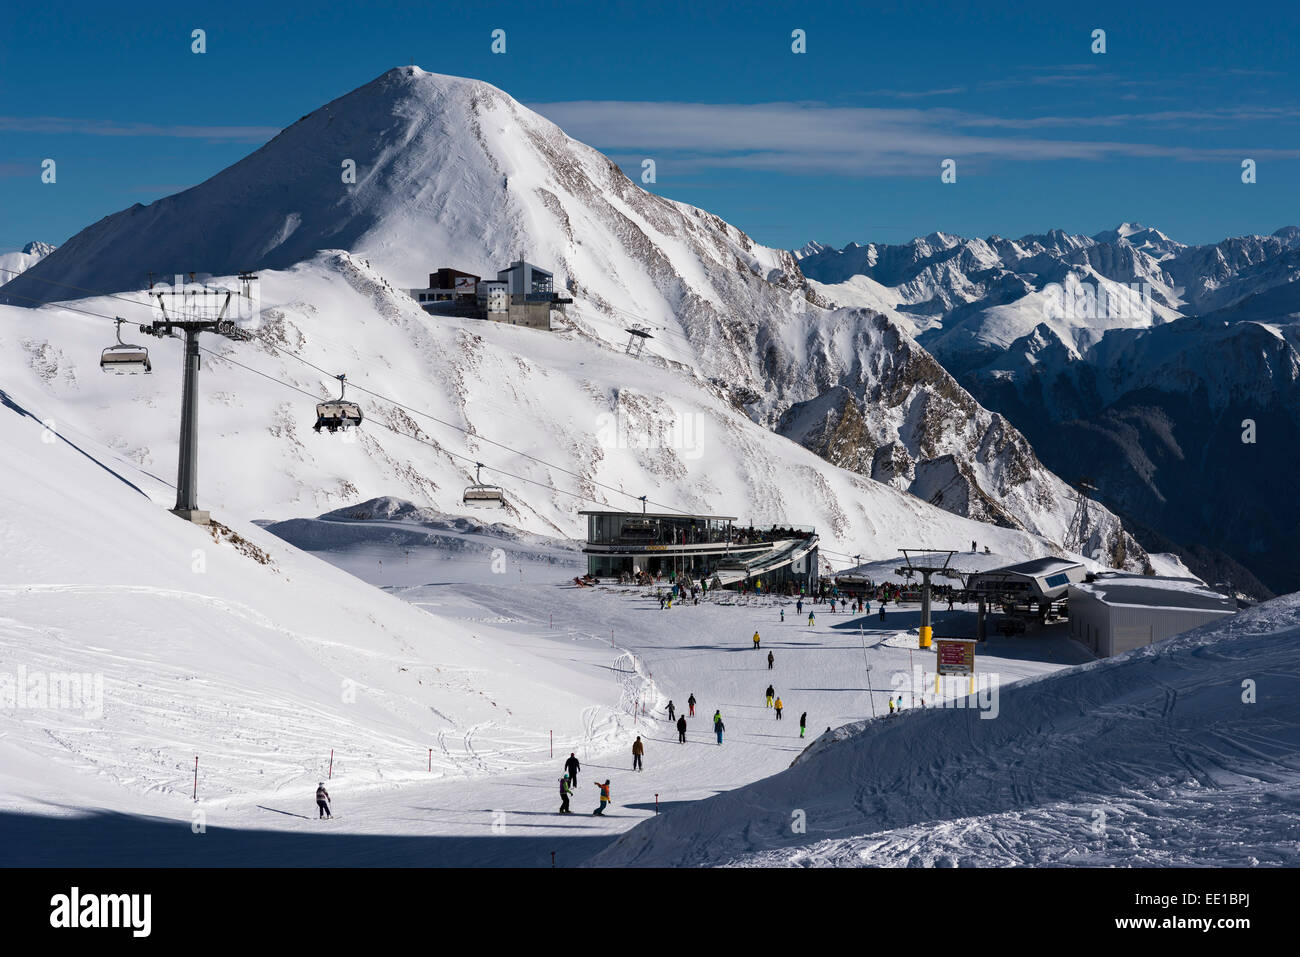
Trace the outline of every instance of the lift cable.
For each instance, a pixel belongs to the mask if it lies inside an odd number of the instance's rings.
[[[355,390],[410,413],[427,419],[488,444],[510,452],[549,468],[617,494],[624,495],[639,501],[641,497],[622,489],[607,485],[508,445],[494,440],[425,411],[405,404],[393,398],[350,381],[349,385]],[[254,332],[245,330],[250,337],[278,353],[297,360],[320,374],[337,379],[337,374],[321,367],[292,351]],[[40,281],[105,297],[117,299],[148,308],[149,304],[119,295],[101,292],[51,280],[40,279]],[[685,515],[692,513],[665,503],[649,501],[658,508]],[[59,303],[57,308],[66,308],[102,318],[114,318]],[[41,304],[41,300],[9,292],[14,297]],[[515,477],[498,468],[484,464],[492,471]],[[140,327],[143,323],[123,320]]]

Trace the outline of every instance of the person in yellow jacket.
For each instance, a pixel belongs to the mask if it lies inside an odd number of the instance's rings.
[[[595,782],[595,784],[600,790],[600,803],[598,808],[593,811],[593,815],[602,815],[607,805],[611,803],[610,792],[610,782],[608,778],[604,783]]]
[[[782,716],[783,703],[782,699],[778,696],[775,701],[776,720],[780,720]]]
[[[758,631],[756,631],[753,636],[752,643],[753,641],[753,648],[757,650],[760,648],[760,635]]]

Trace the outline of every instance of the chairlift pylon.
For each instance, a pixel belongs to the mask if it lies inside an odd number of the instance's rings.
[[[503,489],[499,486],[485,484],[481,483],[481,470],[484,463],[476,463],[475,483],[466,488],[463,495],[463,504],[473,506],[502,508],[505,504]]]
[[[344,399],[346,374],[340,374],[336,376],[340,383],[341,391],[338,400],[317,403],[317,420],[313,427],[318,433],[323,427],[330,433],[360,425],[363,417],[359,404]]]
[[[124,343],[121,337],[121,326],[125,320],[115,316],[117,344],[104,349],[101,354],[100,366],[102,371],[117,374],[128,374],[151,373],[152,367],[147,348],[139,345]]]

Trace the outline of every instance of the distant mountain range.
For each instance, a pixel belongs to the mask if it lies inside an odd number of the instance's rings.
[[[880,310],[906,328],[981,404],[1004,416],[1025,434],[1046,465],[1068,479],[1087,477],[1099,488],[1099,499],[1146,531],[1144,544],[1157,549],[1176,542],[1189,566],[1243,584],[1253,593],[1300,590],[1300,555],[1293,543],[1300,526],[1300,503],[1291,492],[1300,425],[1300,228],[1289,225],[1270,234],[1234,237],[1211,245],[1183,245],[1154,228],[1126,222],[1092,237],[1054,231],[1017,239],[970,239],[938,233],[897,245],[851,244],[839,250],[813,243],[794,252],[801,269],[826,301]]]
[[[26,244],[20,251],[14,252],[0,253],[0,285],[3,285],[38,262],[56,248],[50,244],[38,241],[34,241]]]

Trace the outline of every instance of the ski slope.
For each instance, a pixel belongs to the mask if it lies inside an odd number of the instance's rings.
[[[574,588],[570,580],[579,570],[573,544],[381,501],[355,520],[289,521],[281,526],[339,567],[295,549],[259,526],[217,513],[241,547],[168,515],[172,489],[87,436],[49,430],[61,417],[49,397],[6,390],[0,400],[0,439],[8,450],[0,525],[0,676],[26,677],[76,673],[102,679],[102,700],[9,701],[0,711],[0,835],[11,863],[248,864],[548,864],[551,849],[573,864],[661,807],[700,799],[777,772],[799,752],[796,718],[805,709],[812,725],[847,723],[884,706],[886,687],[864,690],[865,663],[890,671],[907,667],[898,638],[914,625],[915,612],[858,627],[842,615],[822,616],[814,629],[766,601],[681,607],[665,612],[642,590]],[[575,807],[596,773],[614,776],[615,807],[607,819],[553,818],[559,758],[575,750],[587,768]],[[693,690],[704,713],[721,706],[729,731],[723,748],[705,741],[707,728],[693,722],[690,746],[679,746],[661,711],[670,697],[680,705]],[[768,634],[789,711],[779,727],[761,705],[767,670],[747,646],[755,628]],[[1038,662],[1009,657],[1000,669],[1010,677],[1048,671],[1083,654],[1065,641]],[[339,817],[326,825],[312,819],[312,793],[326,779]],[[647,740],[647,771],[633,778],[625,771],[636,734]]]
[[[846,725],[820,737],[787,771],[637,828],[591,861],[596,865],[895,866],[1085,865],[1090,866],[1296,866],[1300,858],[1300,595],[1269,602],[1241,615],[1114,658],[1000,689],[996,719],[971,709],[934,709]],[[801,833],[792,826],[797,811],[807,827]]]

